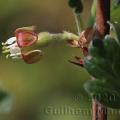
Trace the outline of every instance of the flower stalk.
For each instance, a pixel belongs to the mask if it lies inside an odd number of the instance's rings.
[[[72,33],[65,31],[62,33],[54,33],[44,32],[40,32],[38,35],[38,39],[37,43],[39,47],[43,47],[55,42],[67,42],[71,40],[79,40],[79,36],[76,35]]]

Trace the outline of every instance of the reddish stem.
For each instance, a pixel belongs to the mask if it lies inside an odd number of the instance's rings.
[[[110,27],[108,23],[106,22],[110,20],[110,0],[97,0],[96,7],[96,32],[97,30],[96,34],[99,38],[103,38],[106,34],[109,34]],[[93,98],[92,107],[92,112],[93,110],[92,116],[93,116],[92,120],[107,120],[107,108],[100,103],[94,99]]]
[[[93,116],[92,120],[107,120],[107,108],[100,103],[94,99],[93,98],[92,105],[92,112],[93,110],[92,115],[93,115],[92,118]]]
[[[96,24],[97,34],[99,37],[103,37],[107,34],[109,34],[110,27],[108,23],[106,22],[109,21],[110,21],[110,0],[97,0],[96,7]]]

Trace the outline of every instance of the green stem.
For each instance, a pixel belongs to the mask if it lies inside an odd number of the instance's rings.
[[[74,13],[76,25],[78,33],[79,36],[81,32],[84,28],[83,23],[80,12],[79,14]]]
[[[96,13],[96,0],[94,0],[92,4],[91,11],[90,15],[87,22],[87,26],[91,26],[90,27],[94,25],[95,21]]]
[[[55,42],[64,42],[70,40],[79,40],[79,37],[76,35],[75,34],[64,31],[63,33],[57,33],[55,34],[47,32],[42,32],[38,34],[38,40],[37,44],[39,47],[43,47]]]

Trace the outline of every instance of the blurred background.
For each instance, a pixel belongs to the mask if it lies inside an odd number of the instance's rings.
[[[12,103],[12,107],[11,111],[7,112],[0,112],[0,120],[91,120],[91,100],[83,89],[83,85],[85,81],[90,79],[88,73],[83,69],[77,66],[73,65],[67,61],[76,55],[80,56],[81,54],[80,49],[74,49],[69,47],[63,43],[55,43],[46,48],[42,48],[45,54],[42,60],[38,63],[30,65],[25,64],[22,60],[11,60],[5,59],[5,56],[1,55],[0,60],[0,85],[1,89],[7,91],[12,97],[13,102]],[[62,32],[64,30],[71,31],[69,32],[77,33],[74,18],[71,9],[67,5],[67,0],[0,0],[0,40],[5,41],[10,37],[14,36],[14,30],[19,27],[35,25],[37,26],[37,31],[40,32],[44,31],[48,31],[52,33]],[[92,0],[84,0],[84,8],[83,19],[85,22],[89,14]],[[119,114],[115,113],[118,111],[113,111],[114,113],[109,115],[109,120],[115,120],[119,119]],[[1,110],[5,108],[0,108]]]

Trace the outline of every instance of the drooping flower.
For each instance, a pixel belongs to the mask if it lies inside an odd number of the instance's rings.
[[[6,57],[8,57],[6,58],[10,57],[14,59],[18,59],[16,58],[23,59],[26,63],[30,64],[34,63],[40,60],[42,55],[42,51],[40,50],[33,49],[29,51],[24,51],[23,49],[27,48],[25,47],[30,47],[34,45],[34,43],[35,45],[38,39],[38,38],[37,34],[34,31],[35,28],[33,26],[31,27],[25,27],[16,29],[15,33],[15,37],[12,37],[8,39],[5,43],[2,43],[3,47],[3,53],[7,53]]]

